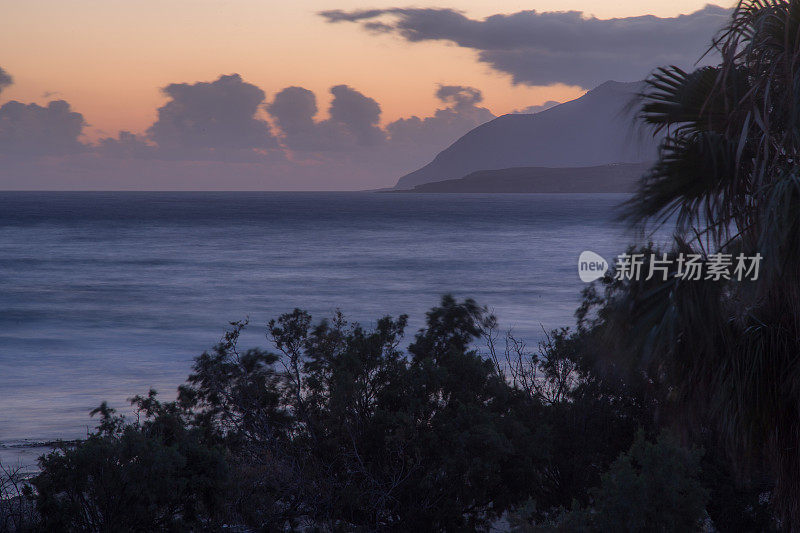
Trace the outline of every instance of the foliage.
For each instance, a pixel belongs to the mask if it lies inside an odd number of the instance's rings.
[[[101,415],[98,430],[76,446],[67,446],[40,458],[41,473],[33,479],[42,531],[183,531],[189,529],[211,527],[214,516],[221,509],[227,475],[223,452],[202,442],[200,433],[187,427],[184,414],[175,403],[160,403],[152,390],[147,397],[137,397],[132,400],[144,421],[128,422],[104,404],[93,412]]]
[[[589,490],[599,484],[601,475],[623,450],[628,449],[638,428],[654,429],[656,423],[655,416],[660,402],[650,389],[651,384],[644,374],[628,368],[619,367],[607,353],[598,328],[573,331],[563,328],[547,334],[535,353],[522,354],[518,342],[512,338],[510,343],[514,357],[504,356],[510,380],[545,407],[535,413],[535,424],[547,427],[554,447],[535,493],[536,511],[530,515],[539,520],[547,518],[557,509],[569,507],[575,499],[583,504],[589,503]]]
[[[683,449],[669,434],[662,434],[655,443],[648,442],[640,431],[628,452],[620,455],[602,477],[602,485],[592,491],[593,500],[591,508],[575,509],[562,518],[561,528],[568,531],[669,532],[698,531],[705,514],[706,491],[699,480],[700,451]]]
[[[669,255],[696,253],[707,259],[713,253],[763,257],[757,281],[687,281],[672,276],[666,281],[644,281],[606,284],[601,320],[607,324],[609,342],[616,342],[616,351],[638,361],[651,377],[670,389],[676,404],[697,430],[711,425],[741,466],[758,469],[766,462],[770,463],[776,483],[771,499],[786,523],[800,523],[800,412],[797,407],[800,384],[796,355],[800,346],[800,278],[797,267],[800,261],[800,135],[800,7],[799,1],[750,0],[739,2],[728,25],[717,35],[712,48],[720,56],[720,64],[686,72],[676,67],[661,68],[651,76],[642,95],[642,121],[667,134],[656,163],[626,207],[629,220],[645,225],[674,224],[675,237]]]
[[[800,66],[800,1],[750,0],[741,2],[712,45],[721,62],[689,72],[671,66],[656,70],[641,96],[641,120],[666,135],[658,159],[627,206],[626,218],[646,229],[674,224],[674,240],[665,251],[649,246],[629,251],[650,254],[760,254],[763,260],[757,281],[660,279],[616,280],[610,275],[585,291],[576,330],[553,330],[534,353],[509,333],[500,349],[495,319],[473,302],[444,297],[406,349],[402,349],[407,318],[380,318],[372,329],[347,322],[342,315],[317,323],[299,308],[268,323],[268,336],[276,351],[237,348],[244,323],[234,323],[217,347],[199,357],[176,402],[160,403],[154,393],[132,399],[139,415],[134,423],[117,416],[104,403],[98,430],[82,442],[42,457],[32,493],[0,502],[0,512],[35,495],[42,530],[81,531],[213,529],[224,522],[268,530],[307,527],[332,530],[467,530],[484,528],[507,512],[520,530],[551,526],[567,530],[650,531],[697,530],[706,515],[719,531],[772,530],[800,523],[800,367],[796,363],[800,339]],[[666,428],[707,450],[704,456],[661,432]],[[487,354],[475,348],[479,340],[487,341]]]
[[[505,514],[521,530],[597,516],[612,522],[626,499],[632,506],[696,477],[696,458],[661,443],[632,445],[639,431],[652,436],[670,421],[668,394],[633,360],[618,357],[613,343],[607,343],[609,310],[605,298],[588,290],[577,328],[552,331],[533,353],[509,334],[502,352],[497,345],[497,322],[471,299],[460,303],[448,296],[427,314],[426,324],[402,350],[406,318],[381,318],[371,330],[345,320],[341,313],[315,324],[309,314],[297,309],[268,323],[268,335],[276,351],[238,349],[239,337],[246,323],[236,321],[214,349],[196,358],[193,370],[175,402],[161,403],[154,392],[132,400],[138,417],[131,423],[102,404],[98,429],[85,440],[41,458],[41,472],[33,481],[43,530],[164,530],[213,529],[226,524],[265,530],[311,528],[334,530],[484,530]],[[762,531],[771,518],[759,498],[771,485],[737,485],[726,457],[718,454],[706,459],[711,475],[699,478],[703,490],[686,493],[693,506],[676,496],[667,514],[679,524],[694,524],[696,507],[703,508],[706,492],[712,496],[708,508],[714,523],[738,515]],[[651,518],[637,506],[638,518],[649,525]],[[644,483],[654,483],[650,493],[641,492]],[[480,340],[487,342],[487,353],[477,348]],[[647,478],[657,466],[658,479]]]
[[[237,342],[241,324],[237,324],[215,352],[198,358],[188,384],[181,391],[181,402],[197,412],[196,423],[229,444],[241,459],[242,467],[252,474],[258,497],[238,504],[239,516],[255,525],[297,523],[304,520],[333,527],[440,528],[480,527],[526,497],[547,446],[521,415],[530,402],[508,385],[489,362],[470,348],[488,317],[471,299],[461,303],[444,296],[441,305],[428,313],[427,325],[409,346],[407,358],[399,349],[407,318],[381,318],[372,332],[345,321],[341,314],[315,325],[308,314],[298,309],[269,323],[268,330],[278,354],[251,351],[239,354]],[[252,472],[253,464],[260,466],[257,475]]]
[[[25,470],[20,466],[12,467],[0,462],[0,532],[19,533],[34,530],[38,525],[38,516],[32,503],[32,491]]]

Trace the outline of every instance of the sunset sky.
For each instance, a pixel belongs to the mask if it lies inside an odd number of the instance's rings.
[[[267,105],[281,89],[298,85],[316,94],[319,120],[327,118],[331,86],[346,85],[379,103],[381,127],[406,116],[432,116],[444,101],[435,94],[439,85],[471,87],[483,92],[479,106],[499,115],[552,101],[562,102],[579,96],[604,74],[584,78],[554,73],[540,79],[517,74],[507,53],[499,59],[483,58],[482,39],[490,41],[505,32],[502,26],[478,25],[487,17],[536,9],[538,13],[573,10],[602,19],[635,17],[646,15],[670,18],[702,9],[705,2],[692,0],[660,1],[635,0],[613,1],[549,0],[442,1],[413,4],[419,11],[400,10],[333,23],[334,18],[319,13],[335,10],[348,14],[367,9],[406,8],[402,2],[379,0],[368,3],[352,0],[331,1],[203,0],[30,0],[5,2],[0,23],[0,66],[14,81],[0,93],[0,105],[12,100],[46,106],[50,100],[65,100],[85,121],[80,141],[91,145],[122,130],[144,135],[157,118],[157,109],[170,99],[160,89],[174,83],[212,82],[222,75],[239,74],[243,82],[263,89]],[[458,10],[465,33],[462,41],[444,25],[440,36],[433,8]],[[570,68],[585,70],[596,61],[587,56]],[[638,47],[638,43],[609,43],[609,47]],[[274,123],[261,106],[257,116]],[[543,45],[534,43],[522,51],[541,50]],[[608,20],[598,32],[617,27]],[[569,45],[555,52],[570,55]],[[679,51],[679,55],[695,55],[693,51]],[[631,63],[623,54],[620,63]],[[608,78],[620,77],[609,71]]]

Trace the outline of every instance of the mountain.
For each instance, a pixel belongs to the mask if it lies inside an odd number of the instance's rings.
[[[472,172],[513,167],[579,167],[605,165],[613,163],[637,163],[655,160],[658,141],[648,133],[638,130],[635,124],[633,107],[634,97],[642,88],[642,82],[626,83],[608,81],[576,99],[535,114],[512,114],[501,116],[470,131],[442,152],[429,164],[401,178],[395,187],[407,189],[423,183],[461,178]]]
[[[476,171],[462,178],[420,184],[409,190],[395,190],[395,192],[430,193],[444,192],[453,193],[622,193],[633,192],[637,181],[650,166],[646,162],[632,164],[616,164],[577,168],[519,167],[495,170]]]

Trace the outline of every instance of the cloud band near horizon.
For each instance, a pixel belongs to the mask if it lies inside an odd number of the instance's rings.
[[[702,9],[690,14],[664,18],[649,15],[610,19],[586,18],[582,12],[538,12],[534,10],[491,16],[481,20],[472,19],[454,9],[414,8],[398,8],[349,11],[337,10],[322,11],[318,14],[331,23],[359,23],[366,31],[398,35],[409,42],[446,41],[477,52],[479,61],[487,64],[496,71],[511,76],[513,83],[539,86],[560,83],[590,88],[608,80],[637,81],[645,78],[654,67],[671,64],[690,68],[711,46],[711,38],[729,18],[731,10],[713,5],[707,5]]]
[[[269,102],[264,91],[233,73],[209,82],[173,83],[161,89],[167,100],[157,111],[156,119],[142,135],[122,130],[115,136],[102,138],[92,144],[82,137],[87,124],[82,114],[72,109],[69,103],[58,99],[44,106],[11,100],[0,104],[0,189],[27,187],[39,180],[50,180],[57,189],[64,178],[73,186],[124,179],[162,184],[212,179],[208,172],[229,176],[237,183],[267,180],[281,188],[347,188],[384,184],[424,164],[457,138],[495,116],[480,104],[484,98],[477,88],[443,84],[435,91],[442,105],[432,116],[402,118],[381,126],[381,104],[348,85],[332,86],[328,118],[319,118],[315,93],[302,87],[288,87],[278,92]]]

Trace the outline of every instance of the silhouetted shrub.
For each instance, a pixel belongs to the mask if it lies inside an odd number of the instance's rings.
[[[428,315],[427,326],[417,334],[406,355],[399,348],[407,318],[382,318],[371,331],[345,321],[339,313],[332,321],[315,324],[307,313],[297,310],[271,322],[268,329],[278,354],[255,350],[239,353],[237,343],[242,324],[237,324],[215,351],[199,357],[179,400],[196,412],[195,423],[233,449],[240,478],[249,486],[238,491],[237,516],[253,525],[296,524],[304,520],[333,527],[438,528],[452,529],[484,525],[527,497],[549,448],[538,428],[526,425],[532,401],[509,386],[490,362],[472,347],[489,316],[471,300],[459,303],[447,296]]]
[[[577,330],[553,330],[533,353],[508,334],[504,351],[497,348],[497,321],[471,300],[459,302],[446,295],[427,315],[426,324],[403,350],[406,317],[379,319],[371,330],[345,320],[341,314],[317,323],[299,308],[270,322],[267,331],[275,350],[239,349],[239,337],[246,323],[235,322],[217,346],[195,359],[193,371],[174,402],[161,403],[154,392],[131,400],[137,415],[132,422],[102,404],[98,429],[85,440],[40,458],[41,473],[31,481],[42,531],[101,531],[208,530],[226,526],[268,531],[301,528],[333,530],[480,530],[506,515],[519,531],[548,527],[606,530],[692,530],[706,514],[725,528],[728,517],[739,516],[755,529],[766,530],[775,525],[761,500],[771,484],[741,484],[724,455],[716,452],[703,459],[709,474],[698,468],[699,454],[680,447],[665,437],[648,442],[671,422],[669,397],[659,383],[629,360],[615,356],[615,343],[607,343],[602,297],[587,290]],[[487,353],[477,349],[486,340]]]
[[[85,440],[73,446],[66,446],[40,458],[41,473],[32,480],[37,493],[37,507],[44,531],[180,531],[211,526],[222,506],[227,475],[223,450],[205,445],[199,431],[188,427],[184,415],[175,403],[161,404],[152,390],[148,398],[137,397],[132,400],[145,420],[131,423],[118,416],[104,404],[95,411],[101,415],[99,429]]]
[[[564,516],[559,528],[568,531],[578,531],[673,532],[700,531],[705,514],[705,505],[708,496],[699,479],[700,473],[699,465],[701,452],[684,448],[667,434],[662,434],[655,443],[646,441],[643,432],[639,432],[629,451],[621,455],[603,475],[601,486],[592,491],[593,499],[591,507],[574,510]]]

